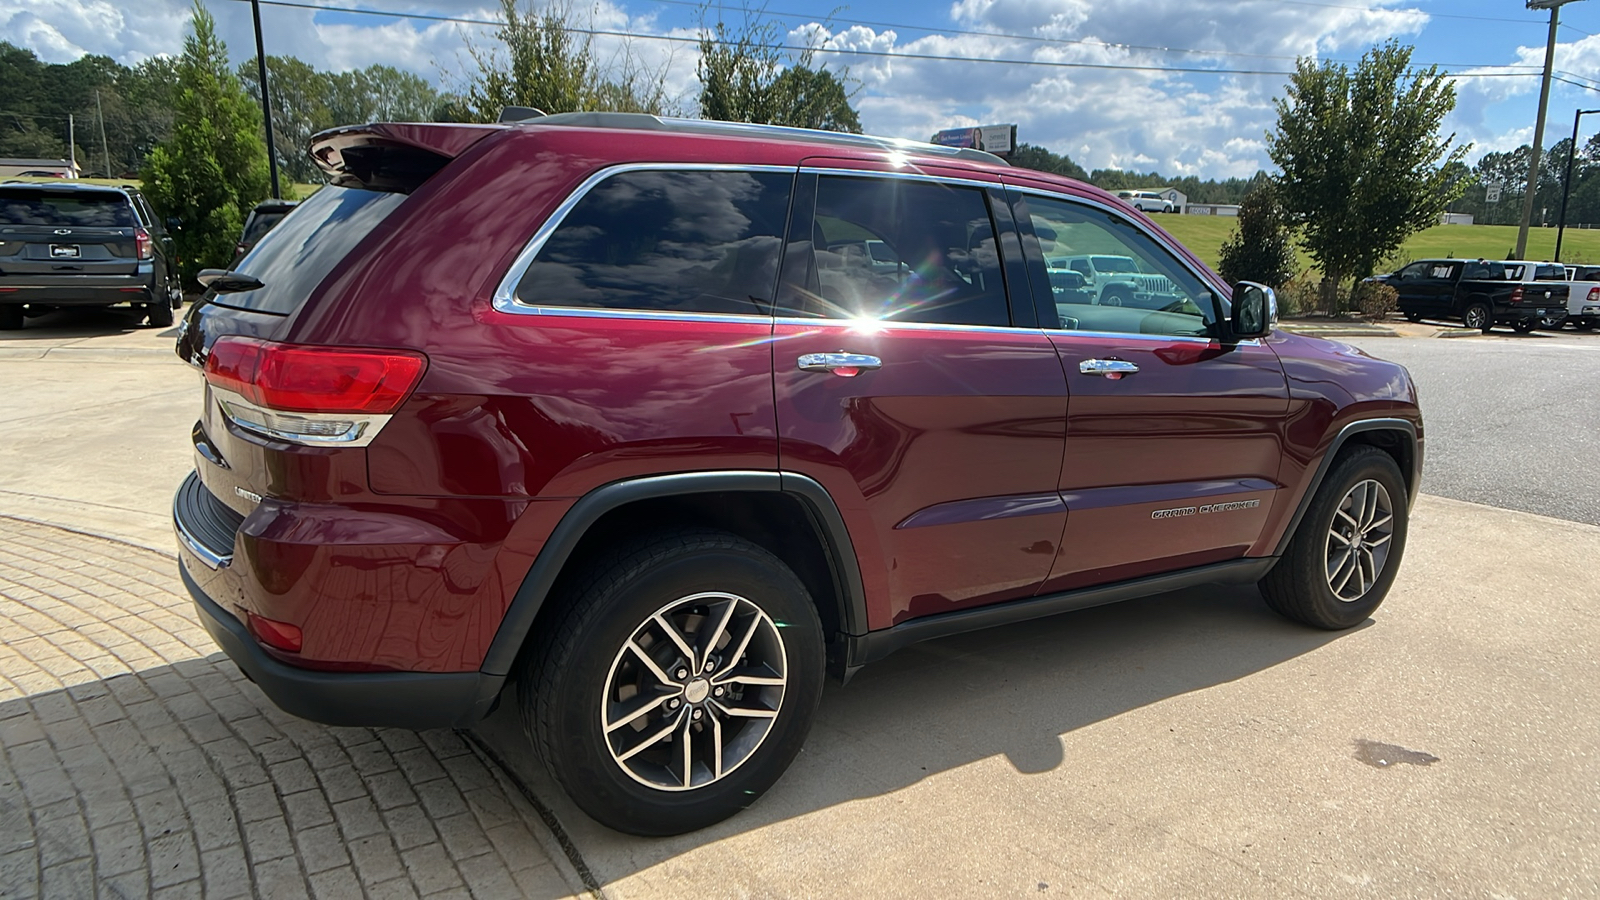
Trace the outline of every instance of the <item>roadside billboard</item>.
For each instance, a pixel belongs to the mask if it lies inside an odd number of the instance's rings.
[[[1010,124],[947,129],[937,132],[932,139],[932,143],[944,146],[978,149],[1002,156],[1006,156],[1013,152],[1016,146],[1016,125]]]

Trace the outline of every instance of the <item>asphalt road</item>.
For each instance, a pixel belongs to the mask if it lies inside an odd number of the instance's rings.
[[[1346,340],[1374,355],[1406,365],[1418,384],[1425,423],[1426,452],[1422,490],[1426,493],[1600,526],[1600,334],[1498,335],[1447,340],[1374,338]]]

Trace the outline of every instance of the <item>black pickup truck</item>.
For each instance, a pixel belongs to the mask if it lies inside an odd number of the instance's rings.
[[[1452,259],[1416,261],[1391,274],[1378,276],[1374,280],[1396,288],[1400,310],[1413,322],[1423,319],[1453,319],[1488,333],[1495,324],[1510,325],[1521,334],[1531,331],[1543,317],[1566,314],[1568,294],[1564,269],[1558,264]]]

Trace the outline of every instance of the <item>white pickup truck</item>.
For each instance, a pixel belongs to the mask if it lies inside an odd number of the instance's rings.
[[[1565,266],[1569,287],[1567,314],[1564,318],[1551,317],[1541,320],[1540,329],[1558,331],[1568,323],[1580,330],[1591,330],[1600,325],[1600,266],[1589,265]]]

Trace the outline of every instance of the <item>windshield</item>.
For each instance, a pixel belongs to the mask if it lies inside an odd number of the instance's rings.
[[[1094,256],[1093,261],[1094,268],[1099,272],[1118,273],[1136,273],[1140,271],[1134,260],[1128,257],[1114,256]]]
[[[0,225],[27,226],[53,226],[131,228],[137,225],[132,207],[127,197],[117,192],[53,191],[8,188],[0,191]]]

